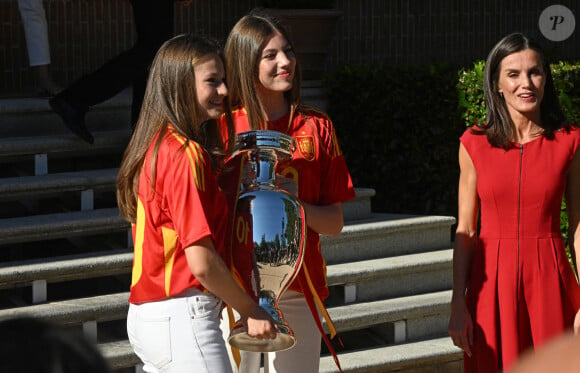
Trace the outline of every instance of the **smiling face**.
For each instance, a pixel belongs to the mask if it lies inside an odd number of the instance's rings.
[[[507,108],[512,118],[519,116],[534,117],[534,119],[539,119],[540,113],[540,105],[543,98],[546,81],[546,75],[544,71],[542,61],[537,52],[532,49],[526,49],[506,56],[501,62],[497,87],[499,93],[503,96]]]
[[[275,32],[272,37],[265,46],[260,57],[258,65],[258,84],[256,84],[258,91],[271,94],[272,92],[283,93],[293,88],[294,75],[296,64],[296,59],[294,51],[288,42],[279,32]]]
[[[199,120],[204,121],[210,119],[217,119],[223,112],[223,103],[228,92],[225,83],[225,70],[221,59],[216,55],[203,60],[194,65],[194,69],[196,89],[199,111]]]

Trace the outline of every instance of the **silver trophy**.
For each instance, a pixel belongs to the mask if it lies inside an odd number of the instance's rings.
[[[260,352],[281,351],[292,347],[295,343],[294,334],[277,306],[278,300],[297,275],[302,263],[306,234],[305,212],[302,206],[296,197],[277,187],[276,180],[276,168],[279,162],[289,162],[296,146],[292,137],[276,131],[260,130],[241,133],[237,136],[235,149],[232,158],[241,157],[239,165],[242,169],[241,189],[237,200],[233,232],[233,260],[245,288],[272,317],[279,327],[276,339],[260,339],[248,336],[242,323],[238,319],[231,332],[228,341],[233,346],[241,350]]]

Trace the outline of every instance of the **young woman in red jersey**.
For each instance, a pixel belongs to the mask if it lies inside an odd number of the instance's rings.
[[[159,50],[151,68],[143,106],[135,131],[126,151],[119,171],[117,193],[120,211],[132,224],[134,243],[134,258],[127,324],[129,339],[136,354],[142,359],[146,372],[232,372],[219,326],[219,319],[223,299],[241,314],[250,335],[265,338],[275,338],[276,328],[272,319],[235,282],[225,262],[228,232],[227,223],[222,217],[227,210],[226,199],[218,187],[214,173],[225,155],[215,121],[224,111],[227,92],[222,54],[218,46],[210,40],[189,35],[180,35],[166,42]]]
[[[301,77],[299,64],[287,33],[278,20],[262,11],[256,10],[240,19],[230,32],[224,50],[227,60],[229,97],[236,134],[250,130],[268,129],[291,135],[295,139],[297,147],[290,164],[286,164],[276,172],[285,178],[281,186],[299,197],[305,209],[307,226],[307,240],[302,267],[297,277],[280,299],[278,305],[288,323],[296,335],[296,345],[289,350],[266,354],[264,364],[269,366],[269,372],[318,372],[322,333],[320,315],[329,318],[322,302],[329,294],[326,282],[325,262],[322,256],[319,234],[338,235],[343,227],[342,203],[355,197],[354,188],[331,121],[323,112],[303,105],[300,100]],[[260,358],[259,353],[242,352],[240,371],[255,373],[259,370]],[[222,131],[228,140],[232,135],[223,129],[227,127],[222,119]]]

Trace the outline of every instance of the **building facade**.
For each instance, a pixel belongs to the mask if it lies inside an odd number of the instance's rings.
[[[557,2],[544,0],[336,0],[334,7],[342,12],[324,69],[328,72],[343,64],[366,65],[372,64],[401,65],[417,65],[444,64],[468,66],[478,59],[483,59],[494,43],[507,33],[521,31],[543,43],[554,60],[580,61],[580,0],[564,0]],[[44,0],[48,24],[52,61],[52,71],[57,81],[64,85],[99,66],[105,61],[132,44],[134,40],[131,6],[128,0]],[[16,0],[0,0],[0,65],[2,69],[0,79],[0,96],[21,95],[30,84],[26,46]],[[175,3],[176,33],[189,32],[207,35],[223,40],[236,20],[257,4],[259,0],[193,0],[188,8]],[[542,34],[542,21],[545,28],[554,27],[558,34],[571,33],[565,40],[551,40]],[[565,7],[569,12],[546,15],[544,11],[555,4]]]

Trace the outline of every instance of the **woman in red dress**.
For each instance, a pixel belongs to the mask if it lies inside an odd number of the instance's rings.
[[[560,204],[565,194],[569,222],[569,243],[574,265],[580,247],[580,129],[567,123],[558,103],[548,61],[539,46],[522,34],[516,33],[505,37],[494,47],[487,58],[484,76],[484,92],[488,111],[486,122],[478,124],[462,135],[459,150],[460,175],[458,224],[454,246],[453,273],[453,293],[449,333],[455,345],[464,350],[464,372],[489,372],[508,371],[524,350],[535,348],[570,328],[580,330],[580,290],[575,274],[568,260],[560,226]],[[478,234],[478,214],[480,225]]]

